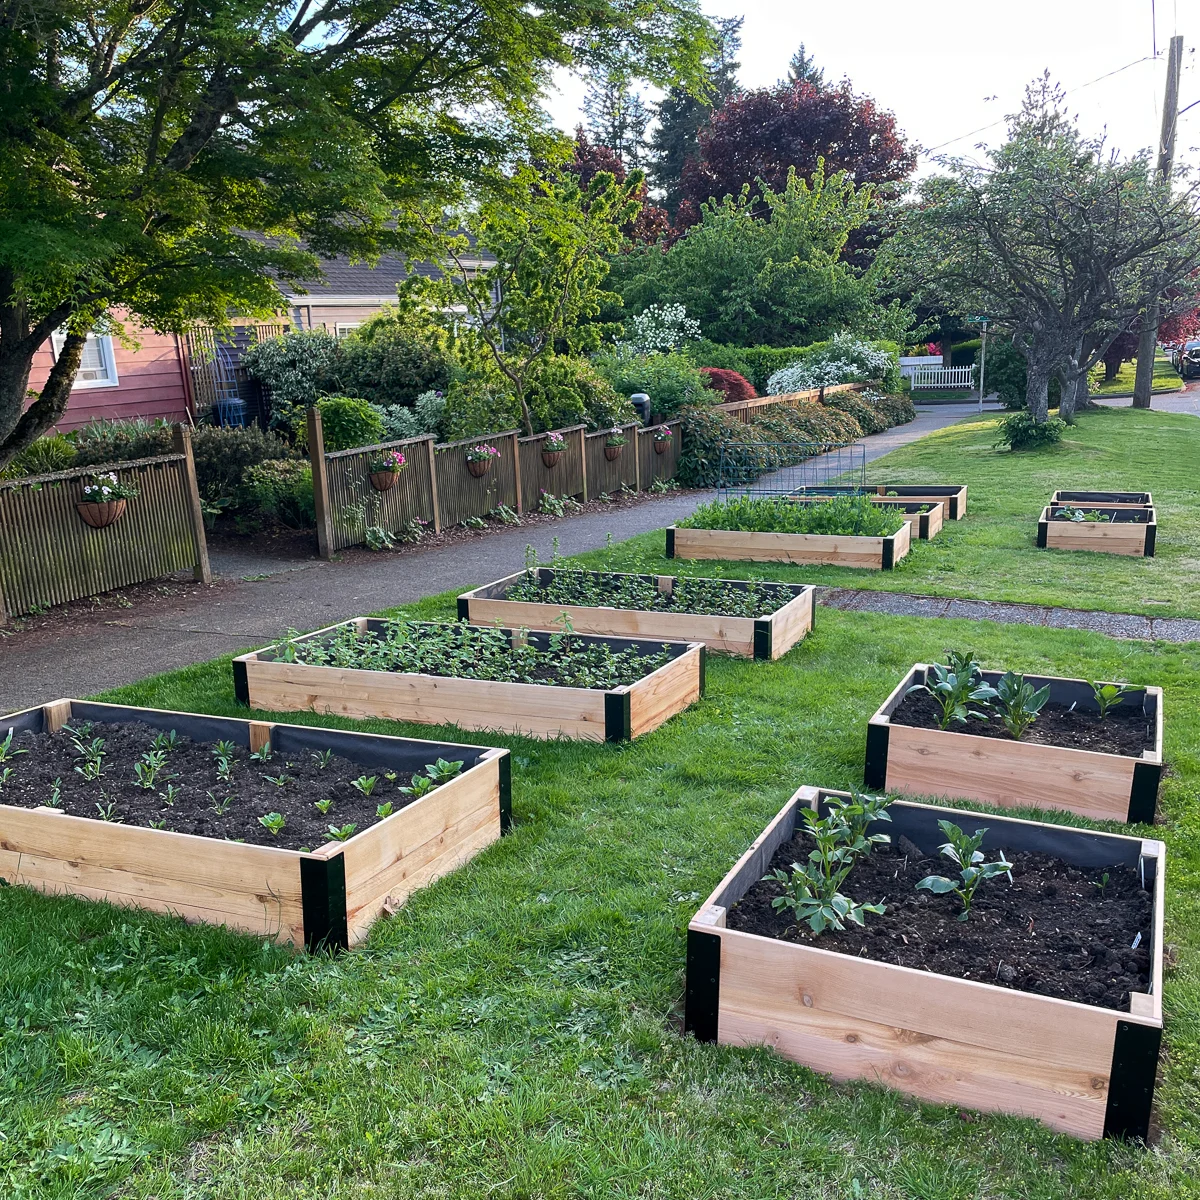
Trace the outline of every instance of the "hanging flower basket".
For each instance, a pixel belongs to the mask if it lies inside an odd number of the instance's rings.
[[[468,469],[473,477],[480,478],[487,474],[494,460],[500,456],[500,452],[495,446],[480,444],[471,447],[466,451],[465,456]]]
[[[385,492],[394,487],[399,477],[399,473],[404,469],[406,462],[404,455],[398,451],[394,451],[371,460],[368,465],[369,478],[372,488],[379,492]]]
[[[673,438],[673,433],[667,426],[659,426],[654,431],[652,435],[652,443],[655,454],[661,455],[665,453],[670,445]]]
[[[77,511],[84,522],[92,528],[103,529],[115,523],[125,514],[128,500],[136,498],[140,492],[134,485],[121,483],[114,472],[95,476],[82,487],[82,500],[76,504]]]
[[[609,432],[606,438],[604,449],[605,456],[608,461],[616,461],[621,455],[622,449],[626,443],[626,439],[620,427],[613,427]]]
[[[566,440],[561,434],[549,433],[543,440],[541,448],[541,458],[546,468],[554,468],[567,448]]]

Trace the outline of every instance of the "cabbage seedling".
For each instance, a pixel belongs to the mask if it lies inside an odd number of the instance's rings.
[[[1122,703],[1126,693],[1134,690],[1129,685],[1121,684],[1090,682],[1099,710],[1099,716],[1102,721],[1111,709]]]
[[[925,691],[932,695],[941,709],[940,728],[945,731],[953,721],[965,724],[969,718],[986,720],[988,714],[974,710],[969,707],[973,702],[988,706],[998,693],[970,670],[959,673],[946,666],[931,664],[926,682],[912,685],[906,694],[918,691]]]
[[[365,797],[370,797],[375,788],[379,778],[375,776],[370,777],[363,775],[351,781],[351,785]]]
[[[286,818],[281,814],[277,812],[272,812],[259,817],[257,821],[274,836],[278,836],[285,826],[286,822]]]
[[[939,853],[948,858],[959,867],[959,882],[940,875],[929,875],[917,883],[916,888],[929,890],[935,894],[955,893],[962,901],[963,909],[957,919],[964,922],[968,919],[975,892],[981,882],[1006,873],[1011,883],[1011,865],[1001,851],[999,860],[989,863],[984,861],[985,856],[980,849],[986,829],[979,829],[969,837],[955,824],[945,819],[937,822],[948,841],[939,847]]]
[[[356,832],[357,826],[353,823],[348,823],[340,827],[329,825],[328,830],[326,836],[327,840],[346,841]]]
[[[1021,676],[1009,670],[996,684],[996,707],[1004,727],[1015,740],[1019,740],[1040,713],[1050,696],[1050,685],[1037,690]]]
[[[314,808],[323,815],[327,815],[330,810],[333,802],[331,798],[325,798],[314,802]]]

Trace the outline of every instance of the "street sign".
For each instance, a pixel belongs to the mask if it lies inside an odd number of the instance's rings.
[[[967,316],[965,319],[967,323],[987,323],[990,319],[988,316],[974,315],[972,316]]]

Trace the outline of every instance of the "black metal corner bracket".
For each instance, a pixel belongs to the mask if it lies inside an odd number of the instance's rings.
[[[348,929],[345,866],[344,854],[328,859],[304,857],[300,861],[302,905],[306,949],[312,952],[322,949],[333,950],[348,950]]]
[[[687,935],[686,964],[685,1031],[693,1033],[699,1042],[717,1042],[719,1033],[719,1012],[721,936],[689,928]]]
[[[890,729],[889,725],[867,724],[866,755],[864,771],[864,786],[874,789],[884,789],[886,785],[887,766]]]
[[[616,692],[605,692],[605,740],[611,742],[627,741],[631,739],[631,695],[630,691]]]
[[[753,632],[754,660],[771,660],[773,651],[773,630],[772,621],[768,618],[759,618],[754,620]]]
[[[248,707],[250,702],[247,665],[245,661],[234,660],[232,664],[235,698],[238,703]]]
[[[1118,1021],[1116,1031],[1103,1133],[1105,1137],[1146,1140],[1149,1132],[1162,1031],[1157,1027],[1126,1021]]]

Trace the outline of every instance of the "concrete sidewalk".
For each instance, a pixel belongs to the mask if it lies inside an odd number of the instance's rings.
[[[626,509],[586,514],[402,555],[329,563],[310,557],[269,557],[243,553],[213,554],[213,571],[230,584],[210,591],[202,589],[168,612],[131,613],[100,625],[65,626],[52,641],[35,633],[0,639],[0,713],[62,696],[80,697],[224,654],[265,644],[289,628],[310,629],[451,590],[466,590],[522,568],[525,546],[533,543],[543,561],[550,557],[555,536],[565,556],[603,547],[610,531],[616,541],[662,528],[689,514],[709,493],[693,492],[683,496],[669,494]],[[922,408],[914,422],[862,440],[869,461],[978,412],[976,404]]]

